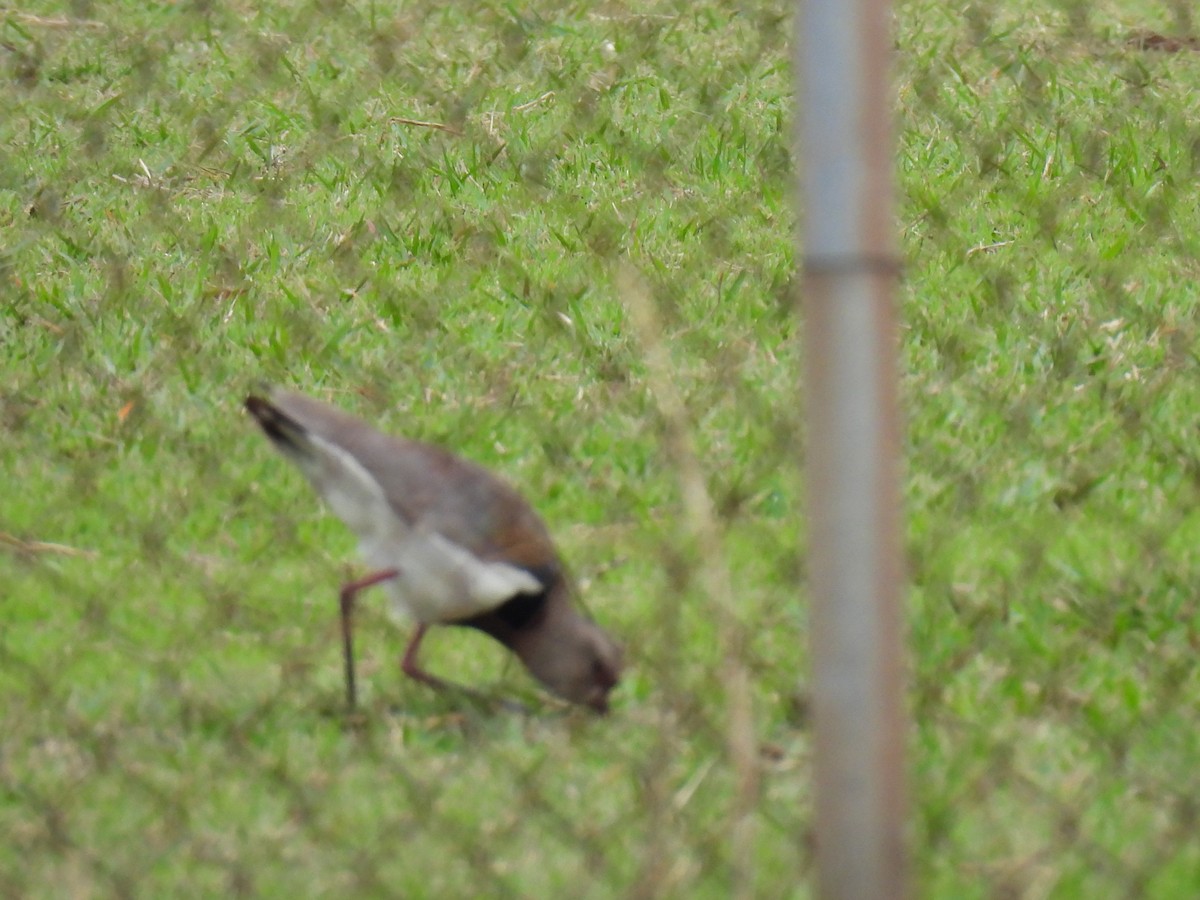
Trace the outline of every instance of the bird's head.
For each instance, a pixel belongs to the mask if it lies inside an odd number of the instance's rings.
[[[619,681],[623,655],[621,648],[603,629],[571,608],[563,606],[538,629],[533,639],[515,648],[529,670],[548,690],[565,700],[589,707],[601,713],[607,713],[609,694]]]

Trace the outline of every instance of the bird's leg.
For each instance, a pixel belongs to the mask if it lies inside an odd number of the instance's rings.
[[[403,673],[413,679],[439,689],[448,687],[447,683],[422,669],[417,659],[420,644],[428,628],[428,623],[419,623],[406,648],[401,664]]]
[[[425,671],[420,665],[417,659],[420,644],[429,627],[427,623],[420,623],[417,627],[406,648],[401,664],[402,672],[409,677],[440,690],[452,690],[462,694],[478,703],[492,706],[496,705],[493,698],[459,684],[445,681]],[[528,709],[523,704],[506,701],[501,701],[500,706],[506,710],[522,713],[528,713]]]
[[[341,588],[339,596],[347,698],[348,706],[352,711],[356,706],[356,683],[353,650],[352,617],[354,602],[359,591],[395,577],[400,573],[398,569],[386,569],[347,583]]]

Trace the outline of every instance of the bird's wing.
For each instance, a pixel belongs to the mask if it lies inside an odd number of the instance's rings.
[[[541,521],[514,491],[489,473],[434,446],[384,435],[357,419],[300,395],[274,394],[271,401],[253,399],[248,405],[275,445],[299,467],[335,515],[354,532],[369,563],[380,568],[395,567],[407,574],[401,579],[415,596],[444,597],[440,602],[462,606],[454,614],[464,616],[486,611],[520,594],[538,594],[545,589],[546,550],[554,566],[558,564]]]

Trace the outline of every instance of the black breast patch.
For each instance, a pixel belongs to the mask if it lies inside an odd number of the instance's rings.
[[[457,621],[453,624],[480,629],[505,643],[514,633],[536,624],[548,601],[551,590],[555,587],[561,575],[557,566],[526,568],[543,586],[543,590],[535,594],[518,594],[493,609],[470,618]]]
[[[531,595],[525,594],[517,595],[496,608],[493,612],[505,625],[515,630],[520,630],[536,617],[545,605],[548,592],[544,589],[541,593]]]

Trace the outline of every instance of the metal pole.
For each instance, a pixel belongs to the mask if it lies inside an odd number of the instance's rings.
[[[891,93],[889,81],[890,15],[888,0],[800,0],[796,68],[799,81],[803,288],[807,402],[807,468],[815,745],[817,889],[818,897],[857,900],[905,896],[902,619],[902,577],[894,288],[896,273],[892,195]]]

